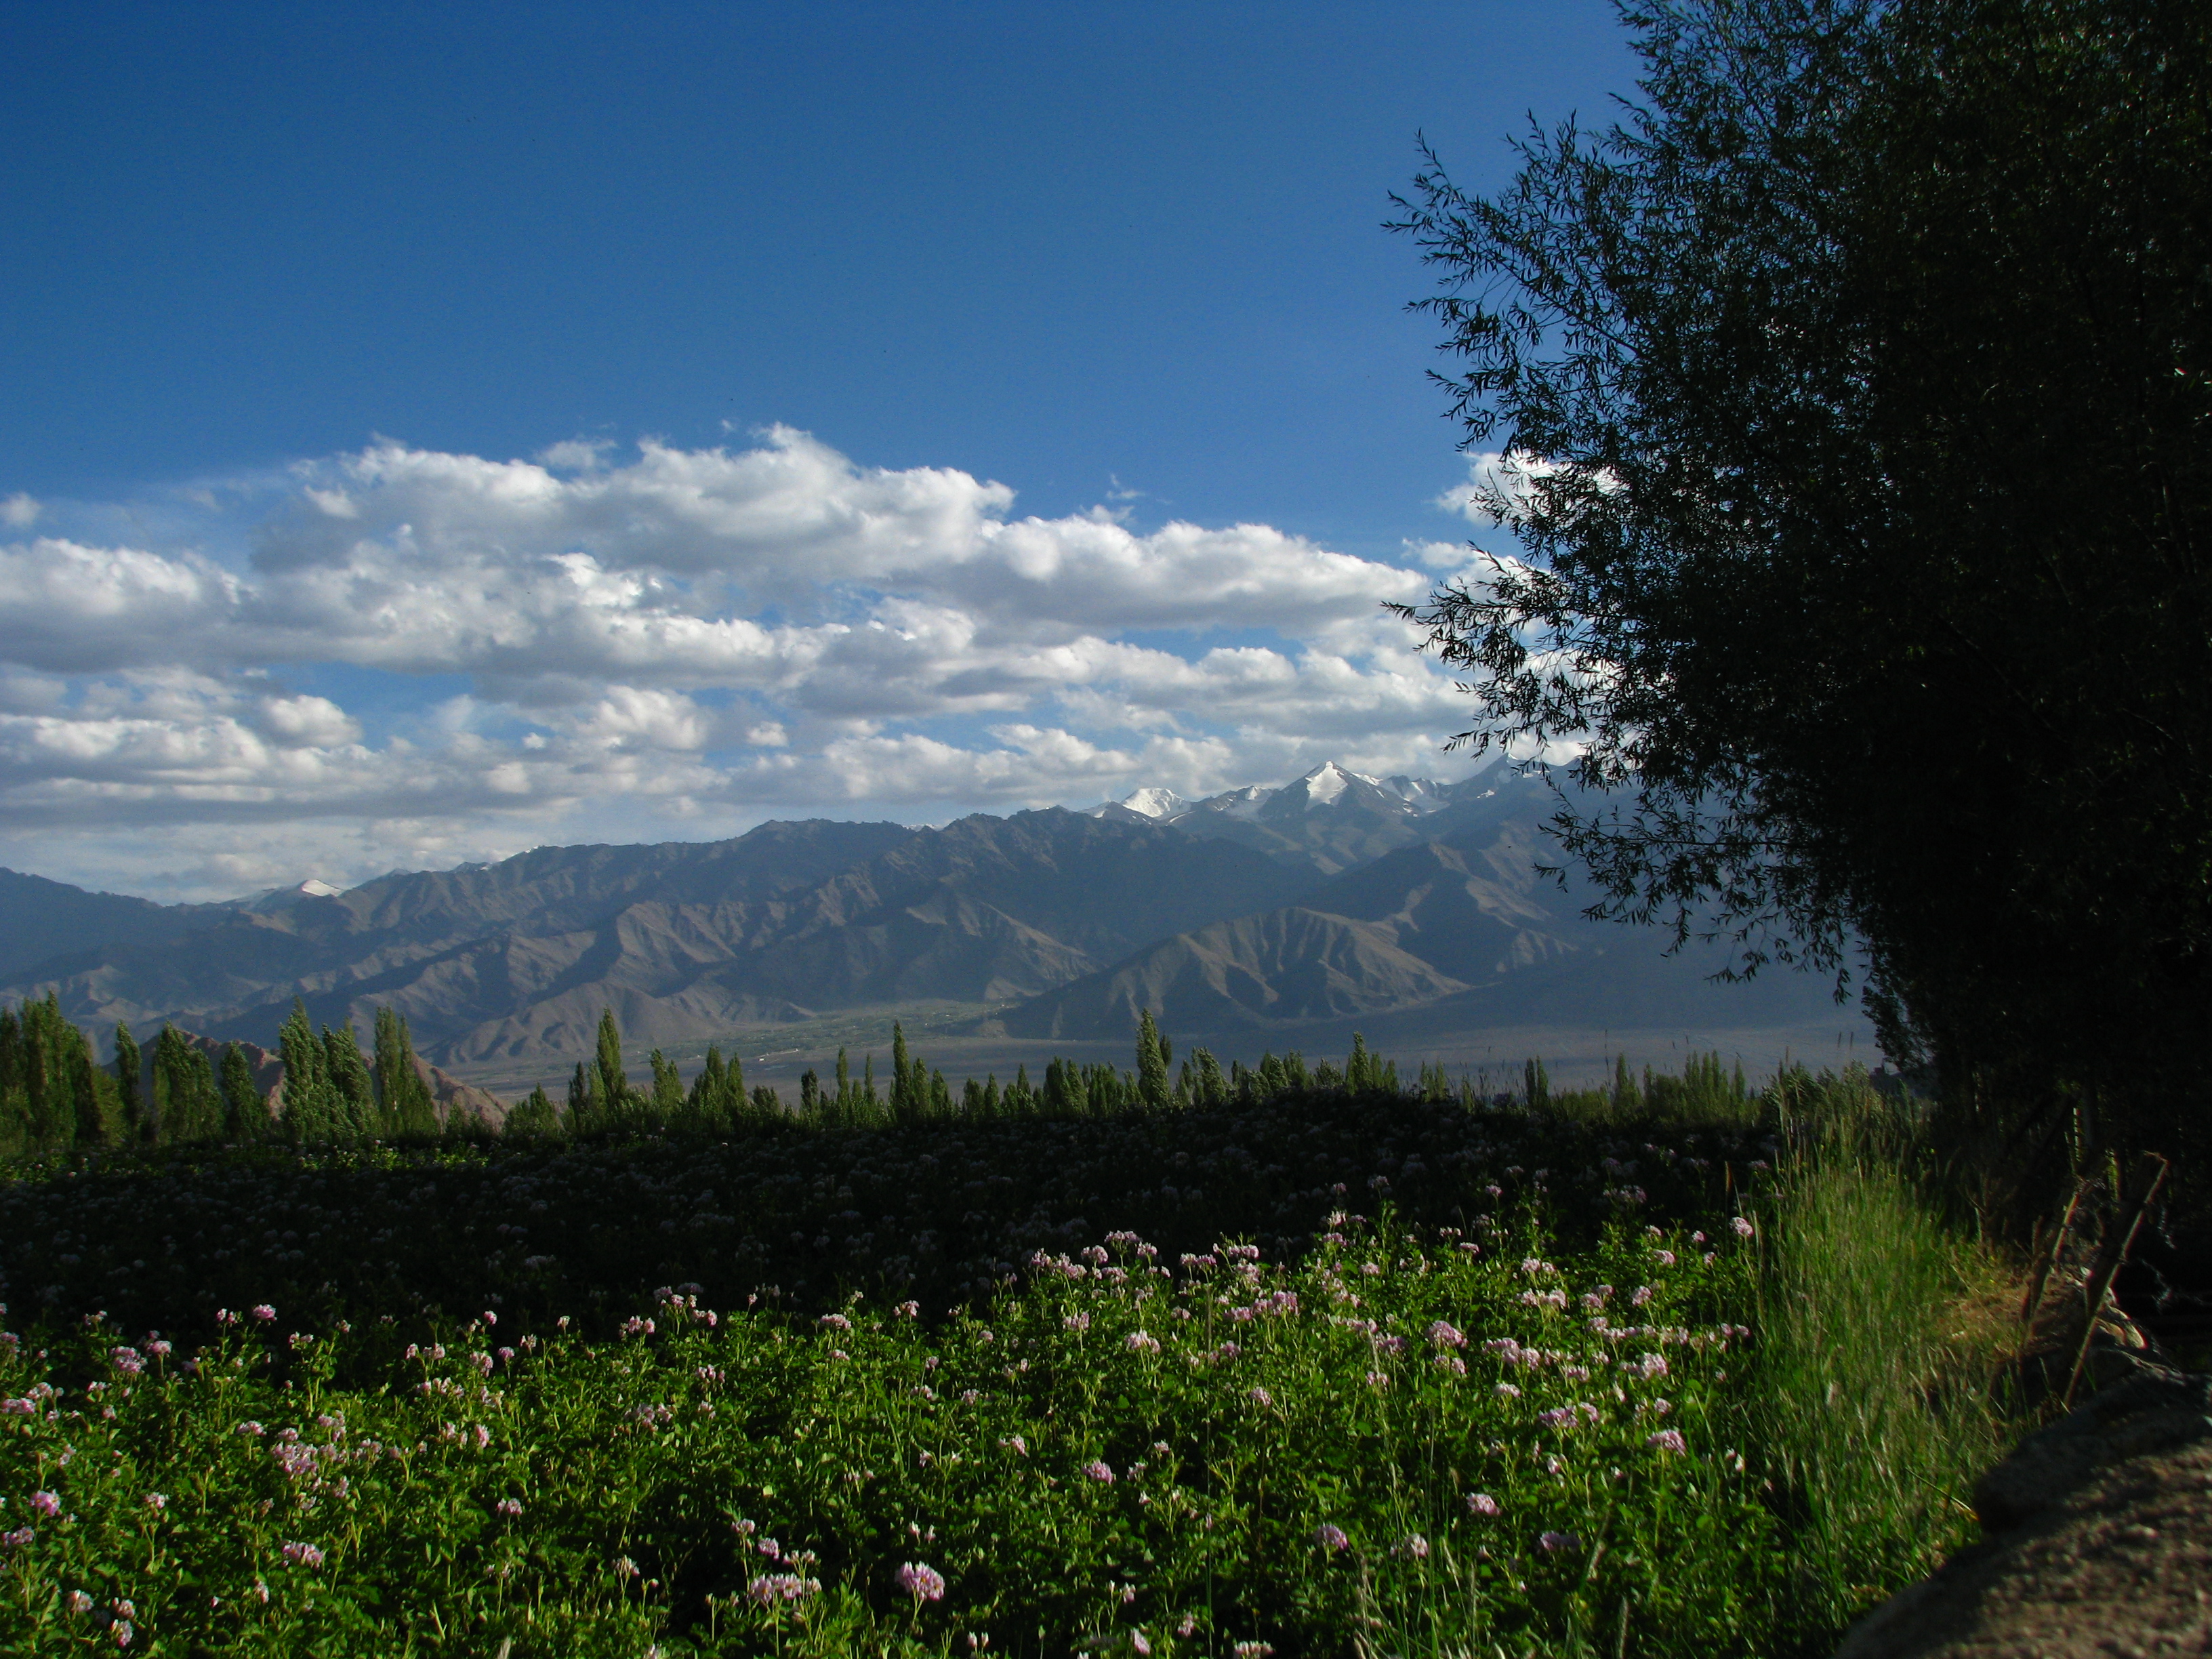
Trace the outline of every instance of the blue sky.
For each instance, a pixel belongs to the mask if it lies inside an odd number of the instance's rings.
[[[1187,793],[1292,774],[1319,760],[1449,774],[1453,695],[1376,610],[1445,572],[1470,528],[1443,500],[1468,474],[1432,390],[1433,325],[1401,310],[1428,283],[1410,245],[1378,230],[1425,130],[1465,185],[1498,184],[1527,114],[1603,116],[1632,67],[1607,4],[1461,5],[14,7],[0,27],[0,204],[10,229],[0,260],[0,862],[91,884],[177,897],[496,855],[550,841],[713,836],[778,815],[941,817],[1169,784]]]

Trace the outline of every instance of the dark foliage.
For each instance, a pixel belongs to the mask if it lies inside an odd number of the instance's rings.
[[[1577,781],[1617,793],[1611,806],[1563,811],[1567,843],[1603,885],[1610,914],[1734,937],[1742,972],[1783,961],[1846,975],[1854,939],[1867,947],[1869,1000],[1893,1055],[1934,1063],[1975,1153],[1992,1167],[2057,1172],[2100,1156],[2100,1134],[2181,1149],[2203,1137],[2204,1087],[2193,1049],[2212,1018],[2212,584],[2203,558],[2212,491],[2212,11],[2174,0],[1711,0],[1622,7],[1644,62],[1642,104],[1601,135],[1567,125],[1523,142],[1519,178],[1495,199],[1467,197],[1431,164],[1400,222],[1444,274],[1430,308],[1468,367],[1446,381],[1472,447],[1498,453],[1488,502],[1528,551],[1410,611],[1468,679],[1486,728],[1517,745],[1580,744]]]

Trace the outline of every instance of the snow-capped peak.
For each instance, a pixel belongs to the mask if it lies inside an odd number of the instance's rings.
[[[305,901],[340,896],[343,890],[316,878],[308,878],[292,886],[271,890],[252,899],[235,902],[239,907],[254,914],[271,914],[285,910]]]
[[[1316,766],[1299,781],[1305,786],[1307,800],[1309,806],[1324,805],[1335,802],[1354,781],[1379,787],[1376,779],[1344,769],[1332,760]]]
[[[1146,787],[1133,791],[1119,803],[1124,808],[1148,817],[1165,821],[1188,810],[1192,803],[1170,789],[1157,787]]]

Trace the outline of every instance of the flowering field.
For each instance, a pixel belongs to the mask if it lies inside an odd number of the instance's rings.
[[[1444,1099],[1322,1092],[1265,1104],[1128,1117],[397,1155],[217,1155],[45,1174],[6,1188],[0,1249],[21,1335],[0,1342],[0,1646],[6,1652],[623,1654],[664,1653],[1697,1654],[1768,1651],[1790,1626],[1790,1536],[1750,1426],[1758,1336],[1748,1328],[1759,1241],[1735,1183],[1761,1152],[1722,1128],[1660,1140]]]

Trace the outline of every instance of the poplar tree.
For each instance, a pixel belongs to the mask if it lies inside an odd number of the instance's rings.
[[[239,1043],[233,1042],[227,1046],[219,1070],[219,1084],[223,1103],[223,1138],[234,1142],[245,1142],[258,1138],[268,1127],[267,1107],[257,1085],[253,1068]]]
[[[27,1145],[32,1134],[24,1085],[24,1049],[21,1022],[13,1008],[0,1006],[0,1146],[12,1152]]]
[[[921,1066],[911,1058],[900,1023],[894,1021],[890,1105],[895,1121],[905,1122],[915,1121],[924,1115],[927,1096],[927,1075]]]
[[[379,1008],[374,1024],[374,1064],[379,1104],[379,1133],[395,1139],[419,1139],[434,1138],[438,1132],[435,1106],[413,1051],[408,1022],[388,1006]]]
[[[610,1121],[620,1121],[624,1115],[629,1091],[624,1073],[620,1029],[611,1008],[605,1010],[597,1033],[596,1063],[602,1112]]]
[[[334,1138],[364,1141],[374,1137],[381,1114],[369,1067],[361,1054],[355,1030],[349,1021],[337,1028],[325,1027],[322,1035],[325,1070],[331,1090]]]
[[[1170,1102],[1168,1066],[1169,1049],[1163,1042],[1151,1012],[1144,1009],[1141,1012],[1136,1042],[1136,1052],[1139,1095],[1146,1105],[1154,1109],[1164,1109]]]
[[[125,1138],[132,1142],[151,1139],[153,1127],[152,1116],[143,1097],[144,1061],[140,1048],[125,1022],[118,1021],[114,1035],[114,1065],[120,1117]]]
[[[216,1077],[207,1054],[174,1026],[166,1024],[156,1037],[153,1055],[153,1102],[156,1131],[161,1140],[171,1143],[198,1142],[213,1139],[221,1130],[222,1112]]]
[[[295,998],[293,1009],[279,1030],[279,1050],[283,1067],[282,1121],[286,1134],[295,1145],[318,1144],[331,1139],[335,1117],[325,1047],[313,1032],[302,1000]]]
[[[605,1127],[596,1071],[580,1060],[576,1065],[568,1088],[567,1102],[567,1123],[570,1134],[581,1135],[593,1133]]]
[[[682,1120],[687,1101],[678,1069],[657,1047],[650,1052],[649,1061],[653,1080],[649,1099],[648,1121],[652,1127],[664,1127]]]

